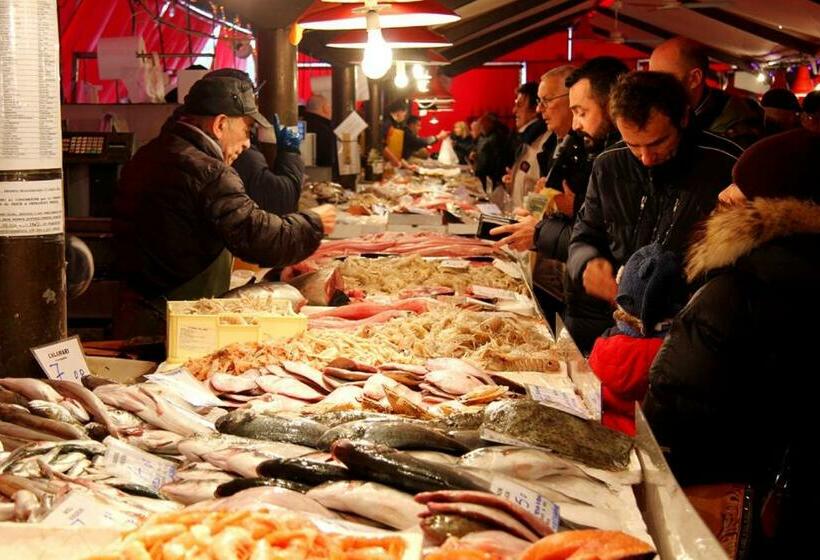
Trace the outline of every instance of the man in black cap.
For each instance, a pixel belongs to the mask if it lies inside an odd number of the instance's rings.
[[[772,88],[765,93],[761,99],[761,105],[764,110],[764,131],[767,136],[801,127],[800,119],[801,107],[795,94],[787,89],[783,88]]]
[[[330,232],[335,224],[335,210],[331,207],[319,207],[311,211],[278,216],[260,209],[247,194],[237,172],[229,166],[249,147],[252,127],[274,128],[258,111],[252,86],[244,80],[231,77],[207,77],[196,82],[187,96],[178,121],[166,126],[159,136],[141,148],[123,169],[115,203],[115,231],[119,245],[118,265],[125,283],[115,324],[116,335],[159,334],[164,331],[165,301],[195,299],[219,295],[229,288],[232,255],[268,267],[284,266],[301,261],[315,251],[324,233]]]

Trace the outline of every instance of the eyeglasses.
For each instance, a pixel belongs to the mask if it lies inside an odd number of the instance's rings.
[[[545,107],[551,102],[556,99],[557,99],[568,96],[568,91],[567,93],[554,96],[550,97],[542,97],[538,99],[538,105],[541,106]]]

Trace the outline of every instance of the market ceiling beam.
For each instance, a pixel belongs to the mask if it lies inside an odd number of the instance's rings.
[[[547,24],[513,36],[495,43],[488,44],[482,49],[475,52],[456,61],[444,68],[444,73],[452,77],[483,64],[491,60],[504,55],[516,49],[527,45],[543,37],[570,25],[577,17],[576,13],[551,22]]]
[[[446,49],[438,51],[451,60],[455,61],[468,55],[485,50],[489,44],[493,42],[491,37],[519,37],[518,32],[541,22],[545,24],[541,29],[545,28],[551,24],[551,19],[574,6],[577,8],[571,13],[565,16],[573,19],[587,10],[584,5],[578,6],[577,2],[565,1],[539,12],[492,30],[492,36],[483,35],[464,41]]]
[[[746,18],[740,15],[717,8],[698,8],[697,13],[704,16],[729,26],[802,53],[813,55],[817,54],[820,49],[820,43],[803,39],[782,31]]]
[[[616,19],[623,23],[655,36],[664,40],[674,37],[676,34],[657,26],[645,22],[639,19],[620,13],[616,14],[616,12],[609,8],[597,7],[596,11],[611,18]],[[708,55],[712,58],[722,62],[734,65],[741,69],[748,70],[754,70],[750,61],[727,52],[705,45],[705,49]]]
[[[627,39],[623,44],[628,47],[645,54],[651,54],[653,47],[637,42],[631,41]],[[591,29],[594,34],[601,37],[604,43],[616,44],[610,41],[611,35],[611,29],[602,28],[597,26],[592,26]]]
[[[270,3],[257,0],[221,0],[220,4],[229,12],[238,16],[244,21],[249,21],[254,27],[271,29],[276,28],[285,28],[292,24],[312,4],[314,0],[289,0],[285,2],[277,2],[274,10]]]
[[[546,12],[558,13],[579,4],[577,0],[565,0],[553,7],[548,7],[543,0],[520,0],[510,3],[478,16],[438,28],[436,30],[455,43],[470,36],[477,34],[496,33],[497,29],[490,29],[495,24],[512,20],[524,12],[541,7],[545,8],[542,14]]]

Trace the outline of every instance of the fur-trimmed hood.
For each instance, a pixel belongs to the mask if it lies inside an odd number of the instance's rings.
[[[712,270],[732,265],[741,257],[772,240],[797,234],[820,234],[820,206],[812,202],[793,198],[757,198],[741,206],[718,210],[704,222],[688,251],[686,267],[687,278],[690,282]]]

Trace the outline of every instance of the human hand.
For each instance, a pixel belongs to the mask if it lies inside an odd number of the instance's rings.
[[[513,214],[518,217],[526,217],[531,216],[531,212],[527,209],[523,207],[518,207],[513,210]]]
[[[568,217],[573,218],[574,212],[575,194],[569,186],[567,182],[563,180],[563,192],[556,195],[553,200],[558,211]]]
[[[746,196],[741,191],[734,183],[719,193],[718,199],[721,204],[728,206],[736,206],[744,204],[747,200]]]
[[[535,194],[539,193],[546,188],[546,177],[540,177],[536,182],[533,191]]]
[[[437,140],[441,140],[449,136],[450,134],[451,133],[445,130],[441,130],[436,136]]]
[[[494,247],[502,247],[508,245],[512,248],[519,251],[525,251],[530,249],[533,243],[535,228],[538,221],[535,217],[530,216],[516,223],[496,227],[488,232],[492,235],[497,235],[510,234],[494,243]]]
[[[502,178],[502,183],[506,185],[507,185],[511,184],[512,180],[512,176],[511,169],[508,167],[505,168],[506,171]]]
[[[279,149],[298,153],[301,141],[298,135],[286,127],[281,126],[278,114],[274,114],[274,122],[273,122],[277,145]]]
[[[594,258],[588,262],[583,273],[583,286],[588,294],[608,302],[614,304],[618,288],[611,263],[607,259],[601,258]]]
[[[324,204],[311,209],[311,211],[317,214],[320,218],[322,225],[324,234],[329,234],[334,230],[336,221],[336,210],[335,206],[328,204]]]

